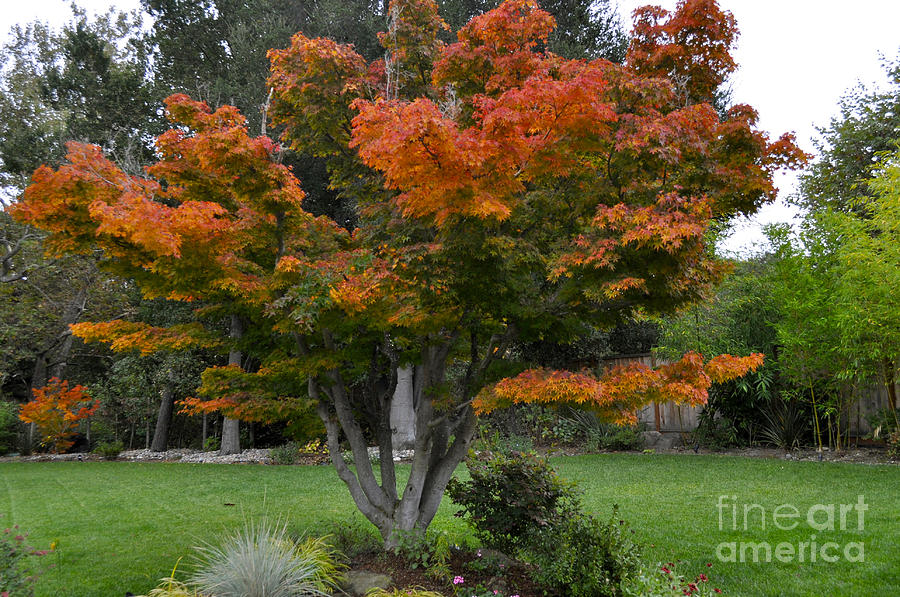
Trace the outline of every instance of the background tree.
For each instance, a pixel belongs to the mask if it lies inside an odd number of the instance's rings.
[[[161,132],[162,123],[158,117],[149,72],[149,58],[142,36],[140,15],[110,11],[91,20],[76,5],[73,19],[57,33],[39,23],[11,29],[12,39],[3,46],[0,57],[4,70],[0,92],[0,177],[7,201],[24,189],[32,172],[42,164],[58,164],[65,152],[64,141],[75,140],[101,145],[126,167],[136,171],[148,160],[152,136]]]
[[[78,422],[91,416],[97,407],[96,401],[92,401],[83,386],[75,386],[70,388],[67,381],[53,378],[46,387],[35,389],[33,400],[22,406],[19,417],[27,423],[36,424],[44,437],[41,443],[50,447],[54,453],[60,453],[72,445],[71,437],[75,434]]]
[[[843,302],[848,305],[843,326],[850,338],[852,349],[865,358],[866,377],[870,380],[883,379],[888,392],[889,402],[888,408],[892,411],[895,425],[900,428],[897,412],[897,371],[900,360],[900,310],[897,296],[892,290],[898,282],[900,258],[900,207],[900,152],[883,155],[875,178],[868,184],[876,199],[875,204],[866,213],[866,218],[844,218],[841,227],[846,239],[840,255],[845,274],[842,290],[845,294]]]
[[[113,316],[124,307],[122,288],[116,280],[98,270],[90,257],[70,256],[60,259],[48,259],[43,254],[43,233],[14,221],[4,212],[0,217],[4,256],[0,257],[4,269],[0,287],[2,322],[0,330],[3,340],[0,355],[3,373],[2,386],[4,392],[26,401],[34,388],[44,387],[50,377],[60,377],[73,359],[74,339],[67,327],[85,317],[103,318]],[[77,373],[71,378],[86,383],[90,380],[90,362],[95,362],[94,355],[75,355],[76,369],[85,368],[85,375]]]
[[[749,444],[761,438],[760,431],[769,426],[769,416],[782,408],[782,393],[791,389],[791,385],[784,382],[779,371],[780,351],[776,327],[783,317],[775,294],[776,258],[772,253],[734,261],[733,271],[703,300],[672,316],[664,318],[660,324],[660,335],[657,352],[664,359],[676,358],[688,350],[707,354],[730,353],[738,354],[759,353],[766,355],[763,367],[740,379],[713,385],[709,393],[709,399],[700,416],[698,439],[716,444]]]
[[[776,327],[782,349],[780,359],[783,369],[808,390],[811,400],[818,401],[819,410],[828,420],[828,445],[844,446],[847,411],[864,387],[883,382],[888,391],[888,408],[896,422],[896,401],[897,339],[900,322],[896,301],[889,289],[897,276],[900,257],[897,252],[898,231],[897,184],[900,179],[896,153],[885,157],[876,177],[870,184],[871,200],[850,212],[819,209],[808,214],[799,233],[792,236],[782,229],[771,234],[779,252],[778,277],[775,292],[784,317]]]
[[[34,170],[43,163],[58,164],[64,155],[63,141],[73,138],[100,144],[130,170],[138,170],[149,157],[149,139],[161,130],[156,108],[151,106],[152,93],[147,71],[149,62],[141,37],[141,21],[138,15],[110,12],[91,20],[75,6],[72,20],[58,32],[38,23],[12,29],[11,38],[0,51],[3,70],[0,87],[0,194],[5,204],[21,193]],[[67,366],[74,365],[66,376],[85,384],[96,379],[97,352],[74,350],[78,345],[67,328],[86,314],[106,318],[122,307],[120,283],[99,272],[91,255],[52,260],[42,257],[42,232],[13,223],[5,213],[1,216],[5,251],[0,251],[3,302],[4,370],[3,389],[18,400],[27,400],[33,389],[43,387],[51,377],[62,377]]]
[[[799,204],[809,210],[822,210],[830,208],[839,211],[851,211],[861,215],[865,214],[865,205],[876,195],[868,183],[881,154],[894,152],[900,139],[900,63],[885,62],[889,85],[886,90],[870,90],[861,85],[849,91],[839,102],[840,114],[832,119],[829,124],[818,129],[820,138],[815,141],[818,158],[801,178],[801,192],[796,199]]]

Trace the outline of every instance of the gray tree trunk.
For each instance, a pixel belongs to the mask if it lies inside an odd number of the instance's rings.
[[[237,454],[241,453],[239,433],[239,421],[236,419],[232,419],[225,417],[223,420],[221,445],[220,452],[222,455]]]
[[[309,378],[309,396],[317,403],[317,411],[326,428],[329,453],[340,479],[344,482],[360,512],[379,529],[385,549],[393,549],[405,533],[424,534],[438,510],[445,488],[457,466],[464,460],[476,430],[476,418],[471,402],[490,363],[505,354],[516,332],[514,326],[508,326],[503,334],[495,334],[486,342],[479,339],[475,330],[470,332],[470,363],[461,385],[456,406],[436,409],[432,403],[431,394],[446,385],[446,363],[462,333],[460,328],[423,338],[421,358],[412,371],[412,395],[415,413],[414,454],[406,483],[399,492],[391,450],[394,432],[391,423],[392,402],[398,387],[398,361],[389,338],[377,348],[371,361],[369,391],[363,396],[353,395],[338,369]],[[365,431],[375,433],[380,452],[378,480],[368,454]],[[328,329],[322,331],[323,348],[333,352],[338,348]],[[302,355],[311,355],[310,343],[304,337],[296,335],[297,347]],[[355,464],[352,470],[342,452],[348,444]],[[364,430],[359,412],[368,408],[368,429]],[[386,377],[392,382],[379,385],[375,382]],[[390,362],[386,370],[379,363]]]
[[[159,411],[153,437],[150,448],[150,452],[165,452],[167,448],[169,432],[174,408],[175,392],[175,385],[174,372],[170,369],[168,373],[168,378],[162,393]]]
[[[408,450],[414,446],[416,435],[416,419],[413,380],[413,367],[408,365],[397,369],[397,379],[396,386],[391,403],[390,416],[390,423],[392,435],[392,445],[395,450]]]
[[[424,533],[436,513],[446,486],[454,470],[464,458],[476,429],[474,412],[468,403],[453,412],[436,411],[427,397],[428,390],[444,384],[446,361],[455,337],[441,345],[426,347],[421,364],[415,368],[411,383],[415,415],[414,455],[408,479],[399,494],[394,463],[390,453],[393,431],[390,424],[378,425],[375,430],[380,450],[380,484],[369,459],[363,429],[355,415],[350,395],[339,372],[334,370],[321,381],[310,379],[310,396],[318,401],[318,412],[326,427],[331,458],[340,478],[346,484],[357,507],[379,530],[386,549],[394,549],[403,533]],[[355,466],[355,473],[343,458],[340,444],[342,435],[350,446]],[[373,397],[386,407],[397,387],[391,386],[386,395]],[[383,420],[388,423],[390,412],[382,412]]]
[[[241,452],[239,432],[239,421],[235,419],[231,419],[226,417],[223,421],[220,450],[221,455],[237,454]],[[238,315],[234,314],[231,318],[231,325],[230,336],[234,339],[238,339],[242,337],[244,330],[243,323]],[[230,351],[228,365],[234,365],[241,366],[243,356],[241,351],[235,349]]]

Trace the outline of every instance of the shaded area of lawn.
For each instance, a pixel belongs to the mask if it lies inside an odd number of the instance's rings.
[[[730,457],[621,454],[562,458],[552,461],[563,476],[577,481],[585,491],[585,506],[606,516],[612,503],[619,503],[621,516],[632,524],[649,557],[664,561],[685,560],[681,568],[685,573],[711,572],[715,584],[733,595],[900,595],[900,494],[899,467],[745,459]],[[0,463],[0,512],[30,533],[31,542],[42,549],[55,539],[60,547],[43,562],[52,565],[38,584],[38,596],[81,597],[119,597],[127,591],[146,592],[184,556],[181,567],[188,568],[192,547],[248,520],[265,515],[289,519],[292,528],[322,531],[329,523],[358,516],[348,494],[331,467],[291,467],[138,463]],[[720,542],[800,543],[809,541],[814,534],[818,544],[864,542],[865,562],[853,563],[840,558],[837,562],[770,562],[720,563],[715,556]],[[847,516],[847,530],[819,531],[810,528],[804,518],[813,504],[831,505],[855,504],[861,494],[868,506],[863,530],[858,530],[855,510]],[[802,516],[795,531],[774,529],[772,513],[781,503],[796,506]],[[452,516],[454,508],[445,502],[434,524],[461,540],[470,536],[464,524]],[[754,509],[744,532],[742,507],[746,504],[759,504],[769,517],[763,531],[758,509]],[[720,529],[717,503],[719,495],[729,496]],[[737,505],[738,529],[733,530],[731,503]]]

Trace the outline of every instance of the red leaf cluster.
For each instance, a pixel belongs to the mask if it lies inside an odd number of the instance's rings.
[[[738,35],[736,21],[731,13],[720,9],[716,0],[679,0],[673,13],[656,6],[644,6],[635,10],[631,44],[626,59],[628,64],[642,75],[669,78],[689,102],[710,102],[716,90],[738,66],[730,54]]]

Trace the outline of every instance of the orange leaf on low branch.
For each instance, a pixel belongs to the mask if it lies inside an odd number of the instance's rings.
[[[654,369],[639,362],[612,368],[599,377],[588,371],[575,372],[543,369],[532,369],[483,389],[473,401],[473,406],[480,415],[516,404],[528,403],[575,406],[596,411],[603,418],[617,422],[635,421],[634,413],[651,402],[669,402],[697,406],[707,403],[709,385],[737,378],[762,365],[763,355],[758,353],[745,357],[726,355],[717,356],[704,365],[702,355],[690,351],[679,361]]]

